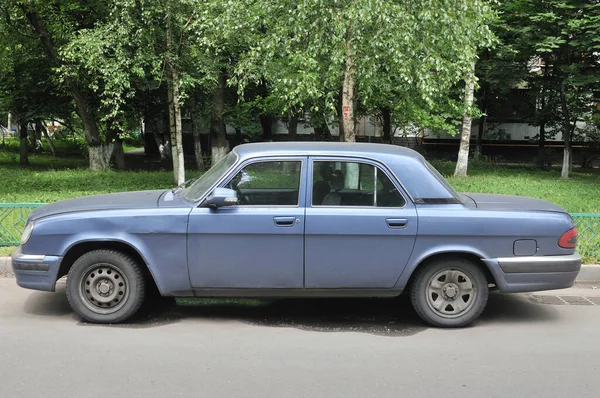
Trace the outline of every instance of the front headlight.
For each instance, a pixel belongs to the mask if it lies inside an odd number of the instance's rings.
[[[30,223],[27,223],[23,231],[23,233],[21,239],[21,244],[25,244],[28,241],[32,234],[34,226],[34,223],[32,222],[28,222]]]

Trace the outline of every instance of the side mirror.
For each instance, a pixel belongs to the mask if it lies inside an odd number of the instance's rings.
[[[211,208],[215,209],[221,207],[230,206],[238,204],[238,199],[236,191],[226,188],[215,188],[211,195],[205,200],[204,205]]]

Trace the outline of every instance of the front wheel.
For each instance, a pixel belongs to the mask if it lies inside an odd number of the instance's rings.
[[[414,282],[410,290],[411,301],[415,310],[424,321],[434,326],[441,327],[462,327],[467,326],[477,319],[483,311],[487,303],[489,292],[486,276],[478,266],[467,260],[455,259],[447,260],[441,259],[423,266],[423,268],[417,271]]]
[[[131,318],[140,308],[144,300],[146,288],[145,280],[141,267],[135,261],[125,254],[117,251],[107,250],[95,250],[85,254],[75,261],[69,272],[66,289],[68,302],[74,311],[86,321],[96,323],[121,323]]]

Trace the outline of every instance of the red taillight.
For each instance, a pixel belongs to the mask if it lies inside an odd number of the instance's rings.
[[[576,227],[573,227],[573,228],[564,233],[559,239],[558,241],[558,245],[562,248],[568,249],[572,249],[576,248],[577,244],[577,231]]]

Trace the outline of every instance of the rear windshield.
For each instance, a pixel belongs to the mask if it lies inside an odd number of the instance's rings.
[[[445,187],[454,197],[458,202],[462,202],[461,197],[461,196],[455,189],[452,185],[450,185],[444,177],[427,161],[425,160],[424,162],[427,167],[432,173]]]
[[[400,178],[416,204],[455,204],[462,203],[460,196],[456,191],[446,180],[430,163],[423,159],[422,162],[407,162],[398,168]]]

